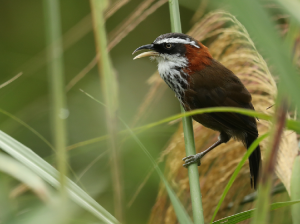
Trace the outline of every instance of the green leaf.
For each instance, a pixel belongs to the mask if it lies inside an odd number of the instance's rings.
[[[212,108],[207,108],[195,110],[184,113],[179,114],[172,116],[169,117],[156,122],[151,123],[143,126],[132,129],[134,132],[141,131],[145,131],[151,128],[164,124],[183,117],[192,116],[198,114],[217,112],[233,112],[261,119],[269,121],[271,121],[272,117],[272,116],[255,111],[247,109],[236,108],[232,107],[216,107]],[[106,139],[107,139],[108,135],[104,135],[96,138],[91,139],[81,142],[75,144],[68,147],[69,149],[73,149],[79,147],[91,144],[102,141]],[[287,120],[286,125],[287,128],[294,131],[298,133],[300,133],[300,122],[298,121],[293,120],[289,119],[291,120]],[[91,98],[103,105],[103,104],[87,93],[81,90],[83,92]],[[119,133],[119,134],[123,134],[128,133],[128,130],[124,130],[120,132]]]
[[[0,148],[1,148],[28,168],[49,184],[56,188],[60,187],[59,179],[59,174],[57,170],[51,165],[45,161],[30,149],[24,145],[8,135],[1,131],[0,132]],[[106,223],[114,224],[119,223],[114,217],[99,204],[77,185],[67,177],[66,188],[70,198],[81,207],[85,209]]]
[[[54,148],[51,144],[47,139],[34,129],[31,127],[26,123],[12,114],[0,108],[0,113],[1,113],[9,117],[17,122],[22,125],[34,134],[39,138],[54,151],[56,150]]]
[[[199,109],[179,114],[166,118],[157,122],[151,123],[144,126],[133,129],[135,131],[140,130],[144,130],[175,120],[183,117],[196,115],[199,114],[209,113],[218,112],[232,112],[241,114],[269,121],[271,121],[272,117],[272,116],[263,113],[248,109],[245,109],[233,107],[211,107],[213,108],[209,108]],[[298,133],[300,133],[300,123],[299,121],[291,120],[292,119],[288,120],[287,121],[286,125],[288,129],[296,131]]]
[[[253,209],[227,217],[213,222],[213,224],[235,224],[248,219],[252,217],[254,212],[257,209]],[[299,203],[300,203],[300,200],[296,200],[298,201],[291,201],[275,203],[271,204],[270,210],[275,210],[284,207]]]
[[[44,183],[42,179],[29,169],[23,165],[19,162],[7,155],[3,153],[0,153],[0,171],[4,172],[25,184],[36,193],[39,197],[40,198],[45,201],[49,201],[51,198],[50,194],[51,194],[45,183]]]
[[[128,130],[132,137],[137,143],[150,160],[158,174],[163,182],[165,186],[169,196],[177,217],[179,221],[179,223],[184,224],[192,224],[192,222],[180,201],[170,186],[168,182],[159,168],[157,164],[149,152],[146,148],[134,133],[124,121],[119,117],[120,120]]]

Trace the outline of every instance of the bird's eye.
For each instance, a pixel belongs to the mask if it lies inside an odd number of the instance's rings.
[[[172,44],[168,43],[166,43],[165,46],[166,49],[170,49],[174,46]]]

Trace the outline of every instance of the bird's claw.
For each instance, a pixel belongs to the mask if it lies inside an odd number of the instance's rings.
[[[203,154],[201,153],[199,153],[195,155],[188,156],[182,159],[185,163],[182,165],[186,168],[190,165],[194,163],[197,163],[198,167],[199,166],[201,165],[201,161],[200,160],[203,156]]]

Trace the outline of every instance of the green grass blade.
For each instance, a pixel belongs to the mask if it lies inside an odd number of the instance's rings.
[[[134,131],[140,130],[144,130],[149,129],[156,126],[167,123],[180,118],[188,116],[192,116],[194,115],[207,113],[220,112],[232,112],[258,118],[264,120],[270,121],[272,120],[272,116],[265,114],[252,110],[239,108],[231,107],[213,107],[211,108],[207,108],[195,110],[175,115],[161,120],[157,122],[154,122],[144,126],[135,128]],[[291,130],[296,131],[294,132],[300,133],[300,122],[298,121],[293,120],[289,119],[291,120],[287,120],[286,127]]]
[[[34,129],[24,122],[15,116],[8,112],[0,108],[0,113],[1,113],[9,117],[17,122],[22,125],[29,130],[39,138],[54,151],[55,151],[54,146],[52,146],[52,145],[47,139]]]
[[[183,117],[192,116],[198,114],[217,112],[233,112],[249,116],[258,118],[264,120],[271,121],[272,117],[272,116],[255,111],[247,109],[236,108],[232,107],[215,107],[213,108],[208,108],[195,110],[179,114],[163,119],[159,121],[155,122],[139,127],[133,129],[134,132],[141,131],[145,131],[151,128],[164,124]],[[78,147],[87,145],[91,144],[107,139],[107,135],[103,136],[102,136],[77,143],[68,147],[69,149],[73,149]],[[286,121],[286,127],[291,130],[296,131],[294,132],[300,133],[300,122],[290,119]],[[102,104],[102,103],[98,101],[86,92],[82,91],[83,92],[91,98]],[[128,132],[127,130],[122,130],[124,131],[119,132],[119,134],[124,134]]]
[[[250,147],[245,154],[237,166],[237,167],[234,172],[224,190],[220,200],[219,201],[214,213],[211,219],[210,223],[214,223],[213,221],[217,213],[220,208],[222,203],[226,196],[233,183],[242,167],[246,161],[253,151],[254,151],[261,141],[265,139],[269,134],[269,133],[263,135],[258,138],[252,143]]]
[[[41,178],[22,164],[14,159],[3,153],[0,153],[0,171],[1,171],[8,174],[23,183],[31,189],[43,200],[47,202],[51,199],[51,193],[44,182],[43,182]]]
[[[146,148],[134,133],[124,121],[120,118],[119,118],[131,135],[132,137],[137,143],[150,160],[165,186],[169,196],[179,222],[179,223],[184,224],[192,224],[192,222],[190,218],[179,200],[162,173],[154,159]]]
[[[253,217],[254,211],[257,209],[252,209],[247,211],[239,213],[236,214],[228,217],[223,218],[212,223],[215,224],[235,224]],[[270,210],[274,210],[288,206],[289,206],[300,203],[300,200],[296,200],[298,201],[291,201],[275,203],[271,204],[270,209]]]
[[[41,178],[57,189],[60,188],[59,176],[59,172],[51,165],[45,161],[30,149],[8,135],[1,131],[0,132],[0,148],[9,154],[20,162],[27,167]],[[98,218],[106,223],[115,224],[119,223],[114,217],[99,204],[77,185],[72,181],[66,177],[66,190],[70,198],[81,207],[85,209],[94,215]]]
[[[192,223],[192,222],[189,217],[181,203],[165,178],[154,159],[146,148],[139,139],[134,132],[126,123],[122,118],[118,117],[121,122],[126,128],[126,129],[132,137],[140,147],[147,156],[151,162],[154,168],[157,172],[163,182],[165,186],[175,211],[176,215],[178,219],[181,224],[187,224]],[[95,101],[105,107],[107,107],[107,105],[106,105],[89,94],[81,90],[82,92]]]
[[[194,115],[207,113],[218,112],[232,112],[239,113],[245,115],[251,116],[252,117],[256,117],[260,119],[267,120],[271,120],[272,117],[266,114],[260,113],[252,110],[239,108],[231,107],[213,107],[211,108],[198,109],[196,110],[190,111],[172,116],[169,117],[164,119],[157,122],[151,123],[147,125],[140,127],[134,129],[134,130],[147,129],[178,119],[184,117],[192,116]],[[300,131],[300,126],[299,129]]]

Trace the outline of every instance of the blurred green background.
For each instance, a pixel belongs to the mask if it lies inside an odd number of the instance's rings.
[[[51,115],[52,111],[48,70],[47,65],[46,25],[44,1],[36,0],[0,0],[0,85],[22,72],[20,77],[0,89],[0,130],[28,147],[54,167],[57,168],[55,153],[44,141],[17,120],[21,120],[38,132],[54,145]],[[106,20],[106,29],[110,43],[113,35],[127,30],[115,31],[131,16],[144,4],[148,4],[131,23],[132,24],[145,15],[145,19],[124,36],[110,51],[113,67],[118,80],[119,102],[118,115],[131,127],[141,126],[180,113],[179,103],[170,89],[164,90],[157,100],[139,117],[139,110],[150,90],[149,79],[157,70],[157,64],[146,59],[133,60],[132,52],[139,46],[150,43],[158,36],[171,31],[168,0],[111,0],[111,4],[120,3],[124,4]],[[76,143],[81,143],[107,134],[105,108],[84,94],[81,89],[103,102],[104,100],[97,66],[93,66],[79,82],[66,91],[68,112],[67,127],[69,170],[68,176],[110,213],[115,216],[113,185],[109,147],[105,139],[80,146]],[[300,58],[298,25],[296,20],[291,22],[287,19],[293,16],[288,4],[284,7],[283,0],[279,1],[257,1],[260,11],[255,8],[247,9],[246,4],[230,1],[234,13],[249,32],[258,49],[270,64],[271,72],[280,77],[284,81],[282,89],[294,99],[298,92],[296,86],[300,83],[298,74],[294,69],[289,56],[293,49],[295,64],[299,64]],[[120,135],[118,150],[120,161],[121,179],[123,195],[124,223],[147,223],[161,183],[156,171],[151,173],[153,166],[149,159],[133,139],[125,135]],[[90,0],[59,0],[63,41],[64,77],[66,86],[96,57],[96,47],[92,24]],[[57,191],[47,185],[54,200],[45,204],[41,193],[29,190],[17,180],[4,172],[0,163],[0,223],[42,223],[46,218],[59,220],[57,216],[65,210],[43,213],[42,210],[48,207],[60,209],[56,204]],[[178,128],[178,122],[174,124],[162,125],[138,134],[138,137],[155,159],[159,158],[172,136]],[[199,19],[213,8],[208,6],[209,0],[180,0],[182,32],[186,34]],[[56,223],[103,223],[94,216],[85,210],[75,206],[65,206],[72,211],[71,221],[61,221]],[[290,209],[286,208],[280,212],[271,212],[271,223],[291,223]],[[290,199],[282,186],[283,193],[273,197],[271,201],[286,201]],[[135,200],[131,203],[144,180],[147,180]],[[164,3],[152,11],[146,10],[158,3]],[[216,28],[227,27],[227,22],[222,21]],[[120,122],[118,129],[120,131],[126,129]],[[11,166],[7,168],[16,171],[18,167]],[[63,218],[70,218],[67,210]],[[6,158],[1,150],[0,159]],[[158,164],[164,171],[164,163]],[[295,98],[293,104],[300,105]],[[219,0],[214,7],[220,7]],[[218,39],[213,35],[210,41]],[[284,217],[281,222],[278,216]],[[240,209],[248,209],[248,205]],[[27,171],[20,172],[25,175]]]
[[[46,65],[45,24],[43,5],[43,1],[35,0],[0,0],[0,83],[4,83],[20,72],[24,72],[22,76],[0,90],[0,108],[19,118],[44,136],[48,141],[52,142],[51,134],[49,85]],[[156,70],[156,63],[150,63],[147,59],[133,61],[132,51],[141,45],[151,43],[157,36],[171,31],[168,5],[167,2],[142,22],[119,43],[110,53],[119,84],[119,96],[120,102],[118,114],[130,125],[133,120],[149,89],[147,80]],[[78,90],[82,89],[102,101],[98,71],[96,66],[67,93],[67,102],[69,113],[67,120],[68,140],[69,145],[107,134],[106,128],[104,108]],[[133,223],[145,223],[148,219],[151,209],[156,197],[159,181],[158,175],[154,172],[131,207],[126,207],[139,186],[149,172],[151,167],[149,160],[133,140],[128,139],[122,143],[120,152],[124,194],[125,218]],[[109,163],[109,155],[105,154],[101,159],[94,163],[82,177],[79,184],[84,189],[104,207],[113,214],[113,205],[112,184]],[[91,28],[86,34],[64,51],[65,79],[66,84],[80,72],[95,56],[95,44],[93,32]],[[55,159],[53,151],[42,141],[29,130],[8,116],[0,113],[0,129],[33,150],[39,155],[55,166]],[[69,176],[76,181],[75,175],[79,176],[100,154],[107,150],[106,141],[69,150],[69,160],[72,171]],[[90,13],[90,5],[88,0],[61,0],[62,34],[66,33]],[[158,157],[172,134],[176,129],[177,125],[168,125],[147,131],[139,136],[154,158]],[[167,89],[154,108],[147,114],[147,118],[142,120],[141,124],[149,123],[180,112],[179,104],[172,91]],[[33,207],[42,203],[34,194],[29,191],[9,202],[14,214],[20,213],[24,214],[32,212]],[[143,1],[131,0],[110,17],[107,21],[106,25],[108,33],[120,24]],[[197,0],[180,8],[183,32],[187,32],[192,25],[191,20],[197,5]],[[7,194],[19,185],[17,181],[4,174],[0,174],[0,183]],[[84,220],[97,220],[87,212]],[[91,19],[87,27],[92,27]],[[120,130],[125,128],[120,125]]]

